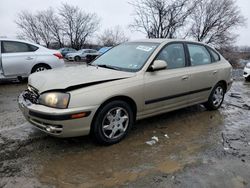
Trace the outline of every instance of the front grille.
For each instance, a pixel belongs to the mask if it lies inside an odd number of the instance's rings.
[[[23,96],[25,100],[29,100],[30,102],[34,104],[38,104],[39,103],[38,101],[39,95],[38,91],[34,88],[30,86],[29,85],[28,90],[26,90],[23,94]]]

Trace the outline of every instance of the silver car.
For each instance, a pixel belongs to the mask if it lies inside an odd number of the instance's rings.
[[[229,90],[232,84],[231,72],[232,67],[217,51],[205,44],[178,40],[154,39],[139,41],[125,43],[115,47],[101,56],[92,63],[92,66],[85,66],[71,67],[58,70],[53,70],[34,74],[29,77],[28,89],[19,96],[19,106],[27,120],[37,128],[51,135],[58,137],[70,137],[86,135],[91,133],[98,142],[105,144],[113,144],[118,142],[126,136],[135,122],[137,120],[164,113],[196,104],[203,104],[209,110],[215,110],[219,108],[223,101],[225,93]]]
[[[25,41],[19,40],[4,39],[0,39],[0,80],[3,79],[24,78],[29,76],[32,73],[46,70],[59,67],[63,67],[64,63],[62,55],[57,51],[48,49],[42,46]]]
[[[91,60],[100,55],[101,54],[97,51],[92,49],[82,49],[78,51],[73,53],[68,53],[65,57],[67,60],[72,61],[76,61],[85,60],[85,61],[89,59]]]

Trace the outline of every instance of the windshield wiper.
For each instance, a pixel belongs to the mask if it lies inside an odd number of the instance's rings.
[[[121,70],[117,67],[114,67],[109,65],[103,64],[99,64],[101,65],[96,65],[99,67],[111,69],[116,70]]]

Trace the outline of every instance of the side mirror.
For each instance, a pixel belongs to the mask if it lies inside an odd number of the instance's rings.
[[[162,70],[167,68],[167,62],[163,60],[155,60],[151,66],[149,67],[149,71],[154,72],[155,71]]]

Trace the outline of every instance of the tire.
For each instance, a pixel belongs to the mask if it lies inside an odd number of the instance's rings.
[[[77,62],[81,60],[82,59],[78,56],[77,55],[74,59],[76,60],[74,61],[78,61]]]
[[[98,111],[92,125],[94,138],[99,144],[106,145],[111,145],[119,142],[126,137],[126,136],[131,129],[134,123],[134,114],[131,108],[126,102],[117,100],[118,101],[113,101],[107,104],[99,110]]]
[[[249,76],[244,79],[248,82],[250,82],[250,76]]]
[[[34,66],[31,72],[32,73],[44,71],[52,68],[48,67],[50,66],[44,65],[37,65],[35,66]]]
[[[225,90],[225,88],[223,84],[222,83],[218,83],[213,89],[210,95],[208,101],[203,105],[207,108],[206,109],[213,111],[211,110],[216,110],[221,107],[222,104],[224,100]]]

